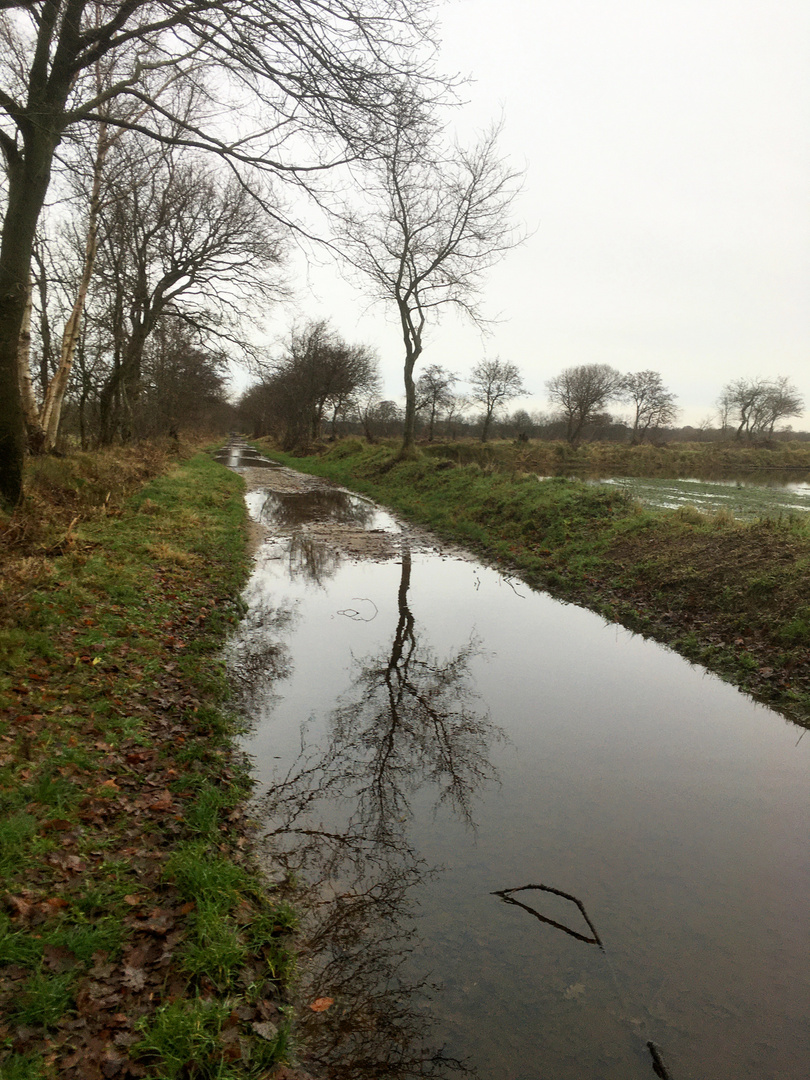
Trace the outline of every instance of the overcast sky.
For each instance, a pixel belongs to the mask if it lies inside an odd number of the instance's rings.
[[[789,375],[810,405],[810,3],[800,0],[444,0],[440,7],[443,70],[473,76],[455,122],[463,139],[503,115],[503,152],[527,174],[517,211],[532,236],[490,273],[485,290],[485,313],[500,319],[487,337],[452,316],[430,329],[421,364],[438,363],[464,376],[483,355],[517,363],[533,396],[514,404],[547,410],[545,381],[567,366],[604,361],[624,371],[658,370],[679,399],[682,423],[697,424],[712,413],[722,385],[739,376]],[[298,314],[331,318],[343,336],[378,348],[388,396],[401,397],[402,348],[394,317],[326,272],[311,274]],[[810,413],[793,426],[810,428]]]

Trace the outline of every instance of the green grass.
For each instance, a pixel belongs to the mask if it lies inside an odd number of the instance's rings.
[[[44,1068],[41,1058],[33,1055],[12,1053],[6,1060],[0,1063],[0,1080],[44,1080],[45,1076]]]
[[[584,443],[574,448],[563,442],[533,440],[525,444],[501,440],[485,444],[467,440],[426,446],[421,450],[425,455],[462,464],[477,464],[510,472],[521,471],[545,475],[617,476],[647,478],[658,477],[698,477],[710,480],[719,478],[731,471],[750,473],[766,470],[793,470],[799,475],[810,474],[810,443],[797,441],[779,441],[767,446],[754,446],[732,440],[727,442],[679,443],[657,446],[646,444],[635,446],[619,443]]]
[[[269,1042],[252,1031],[250,1010],[267,997],[283,1003],[295,962],[287,940],[290,927],[262,880],[230,812],[249,796],[250,779],[231,751],[240,723],[228,710],[222,644],[242,610],[237,596],[247,576],[246,518],[241,481],[204,454],[173,464],[147,446],[137,452],[32,461],[27,500],[15,517],[0,520],[0,554],[6,587],[0,601],[0,878],[9,901],[0,922],[0,1076],[52,1077],[57,1060],[74,1053],[100,1054],[111,1029],[142,1033],[142,1061],[152,1077],[179,1076],[191,1061],[198,1076],[259,1077],[288,1054],[288,1027]],[[233,1046],[251,1046],[250,1061],[233,1058]],[[153,945],[172,941],[163,962]],[[78,1014],[85,1024],[75,1029],[66,1023]],[[115,991],[123,972],[129,981]]]
[[[227,1003],[198,999],[168,1004],[160,1008],[150,1020],[139,1025],[143,1036],[133,1049],[139,1058],[160,1063],[161,1080],[175,1080],[192,1076],[197,1080],[235,1080],[246,1077],[259,1079],[267,1076],[269,1068],[287,1057],[289,1042],[289,1023],[281,1024],[274,1038],[256,1042],[250,1063],[236,1062],[228,1051],[235,1046],[233,1039],[228,1040],[228,1033],[235,1034],[234,1014]]]
[[[15,1023],[27,1026],[40,1026],[46,1029],[51,1029],[70,1012],[73,1004],[73,990],[76,976],[71,972],[59,974],[37,971],[32,974],[22,988],[19,1000],[11,1007],[11,1018]]]

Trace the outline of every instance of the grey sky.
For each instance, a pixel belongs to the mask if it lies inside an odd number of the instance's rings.
[[[736,376],[788,375],[810,403],[810,201],[810,4],[805,0],[566,0],[447,0],[441,7],[443,69],[473,76],[455,123],[463,140],[503,114],[503,151],[527,172],[518,212],[533,235],[487,279],[485,311],[500,320],[485,339],[469,325],[449,317],[430,332],[421,363],[439,363],[464,375],[484,354],[517,362],[534,397],[519,404],[546,409],[545,381],[566,366],[603,361],[628,372],[652,367],[678,395],[684,423],[696,423],[713,412],[721,386]],[[330,317],[346,337],[378,347],[389,396],[401,396],[401,347],[394,319],[327,273],[316,272],[309,281],[315,292],[301,299],[301,315]],[[810,414],[793,426],[810,427]]]

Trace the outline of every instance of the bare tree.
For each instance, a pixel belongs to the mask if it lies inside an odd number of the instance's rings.
[[[287,432],[289,445],[301,438],[319,439],[327,411],[331,412],[333,430],[338,416],[348,408],[356,396],[366,391],[377,394],[380,386],[377,358],[366,345],[351,345],[343,340],[326,320],[316,320],[292,331],[283,356],[275,365],[273,379],[285,402]]]
[[[738,440],[745,435],[750,436],[755,422],[755,414],[765,392],[765,382],[757,377],[751,380],[739,379],[727,384],[724,388],[719,401],[723,427],[736,426],[735,436]]]
[[[12,506],[20,499],[25,444],[17,360],[19,337],[26,307],[33,240],[49,186],[57,147],[70,130],[83,123],[109,121],[105,107],[116,98],[149,103],[148,74],[166,71],[204,87],[207,70],[216,71],[204,122],[195,122],[163,105],[142,121],[118,121],[158,141],[211,152],[238,170],[252,165],[305,188],[316,171],[374,152],[399,109],[403,79],[424,87],[425,55],[413,46],[428,36],[425,0],[359,0],[253,0],[237,5],[209,0],[5,0],[0,7],[0,141],[7,172],[6,206],[0,245],[0,500]],[[109,63],[116,76],[101,90],[93,75],[99,61]]]
[[[428,366],[416,381],[416,412],[427,412],[428,421],[428,441],[433,442],[435,425],[442,411],[451,408],[454,397],[454,387],[459,377],[436,364]]]
[[[182,153],[172,146],[156,146],[139,140],[127,149],[130,166],[124,187],[101,213],[105,241],[99,255],[98,277],[102,285],[124,292],[118,314],[120,320],[113,365],[100,396],[101,439],[105,442],[130,437],[132,415],[138,398],[145,343],[161,319],[176,318],[190,325],[203,337],[226,337],[232,344],[239,339],[235,329],[247,303],[268,302],[279,295],[279,283],[271,274],[280,260],[279,229],[233,177],[225,182],[188,151]]]
[[[495,358],[491,360],[483,360],[473,368],[470,379],[471,390],[470,401],[479,404],[483,407],[481,441],[486,443],[492,421],[498,409],[512,399],[528,392],[523,384],[519,369],[515,364]]]
[[[456,438],[460,428],[466,421],[466,415],[470,405],[469,397],[457,393],[447,407],[444,422],[445,431],[449,434],[452,439]]]
[[[357,404],[357,415],[365,436],[369,443],[374,443],[378,437],[391,437],[401,432],[402,428],[402,409],[396,402],[389,400],[380,400],[379,396],[375,393],[370,395],[362,395]]]
[[[532,437],[535,432],[536,424],[534,418],[524,409],[518,409],[501,424],[502,430],[506,428],[511,435],[521,442],[526,442]]]
[[[561,419],[566,423],[566,439],[572,444],[577,442],[587,424],[603,411],[607,403],[620,397],[622,392],[623,376],[617,370],[606,364],[590,364],[568,368],[547,382],[549,399],[558,409]]]
[[[643,442],[650,431],[655,431],[672,423],[677,415],[678,410],[675,404],[675,395],[667,390],[659,373],[651,370],[645,370],[640,372],[625,374],[623,381],[623,390],[625,397],[632,405],[634,410],[632,436],[633,444]]]
[[[413,372],[424,346],[424,332],[429,315],[450,304],[478,322],[483,322],[479,301],[483,274],[519,241],[510,220],[511,207],[518,190],[518,174],[506,167],[497,150],[498,127],[492,128],[471,151],[457,147],[441,155],[413,139],[406,115],[390,147],[383,148],[378,165],[363,186],[365,200],[373,205],[369,213],[345,211],[341,219],[340,234],[348,263],[367,279],[375,299],[396,304],[405,350],[404,379],[406,401],[403,451],[409,450],[414,440],[417,397]]]
[[[77,273],[69,285],[69,309],[65,315],[59,350],[51,377],[43,380],[43,398],[41,408],[35,422],[27,419],[30,450],[53,450],[57,440],[63,404],[67,392],[80,335],[98,247],[99,217],[103,202],[122,197],[120,175],[116,181],[108,176],[108,160],[111,150],[127,137],[130,125],[137,125],[159,106],[171,102],[188,118],[193,114],[198,93],[195,88],[180,81],[180,89],[176,87],[177,75],[171,72],[148,88],[147,102],[116,99],[101,106],[96,125],[87,124],[73,134],[71,152],[61,163],[69,177],[68,183],[73,192],[73,199],[80,207],[81,224],[77,231]],[[110,64],[98,60],[92,73],[99,96],[109,88],[115,74]],[[41,324],[44,330],[49,326],[44,292],[48,283],[40,259],[40,288],[42,295]],[[114,169],[131,173],[131,156],[126,152],[117,154]]]
[[[226,400],[227,356],[223,350],[213,351],[200,347],[192,328],[176,319],[164,319],[159,323],[144,350],[142,374],[142,392],[136,416],[136,430],[139,436],[170,435],[177,437],[181,430],[215,431],[227,424],[233,413]]]
[[[361,417],[378,402],[380,385],[377,360],[372,350],[363,344],[353,345],[345,342],[325,320],[315,320],[291,331],[282,356],[272,363],[263,385],[263,392],[250,391],[243,399],[243,406],[251,411],[261,429],[257,434],[273,434],[288,450],[320,437],[324,421],[329,418],[334,432],[338,416],[358,411]]]
[[[735,380],[725,386],[718,403],[723,428],[735,425],[735,439],[768,439],[773,436],[776,424],[781,420],[800,415],[804,409],[804,400],[787,377],[781,376],[771,380],[759,378]]]

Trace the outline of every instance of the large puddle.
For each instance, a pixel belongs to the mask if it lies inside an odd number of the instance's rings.
[[[317,1061],[331,1078],[449,1076],[465,1069],[482,1080],[615,1080],[664,1076],[678,1080],[805,1080],[810,1070],[810,858],[808,854],[810,736],[675,655],[573,606],[565,606],[458,554],[409,533],[372,503],[307,481],[249,493],[251,514],[268,527],[246,595],[250,610],[231,649],[231,666],[254,726],[247,743],[262,790],[270,845],[308,891],[307,951],[302,962],[303,1019]]]

